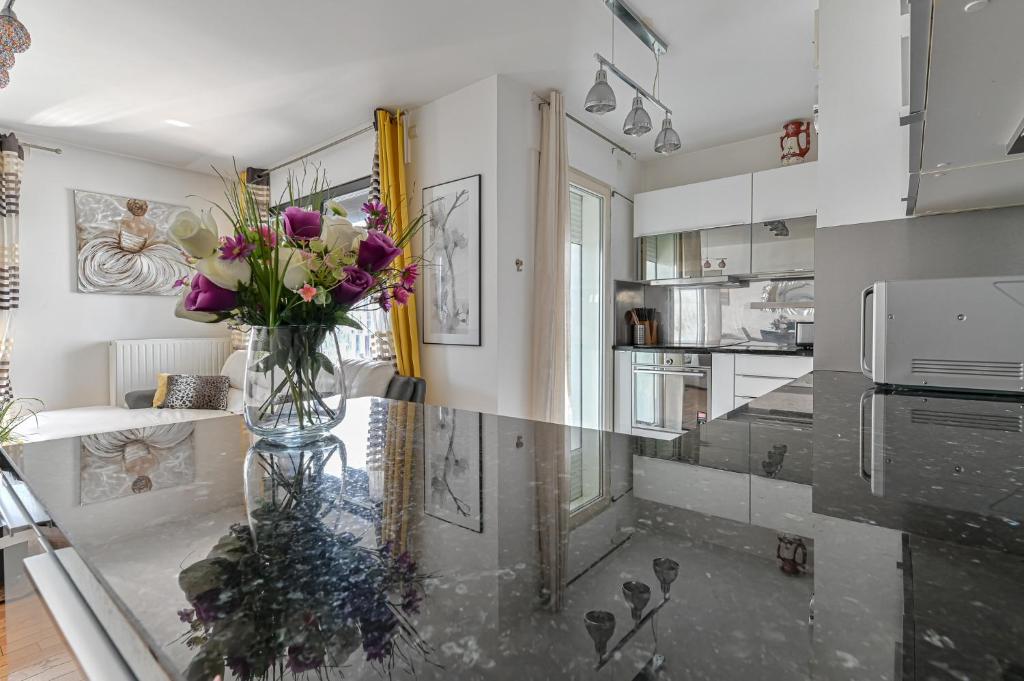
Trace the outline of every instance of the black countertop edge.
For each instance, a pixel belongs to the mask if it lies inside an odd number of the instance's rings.
[[[813,357],[813,347],[781,346],[772,348],[760,346],[729,345],[715,346],[644,345],[640,346],[621,344],[613,345],[613,351],[631,351],[635,350],[648,351],[713,352],[717,353],[758,354],[800,356]]]

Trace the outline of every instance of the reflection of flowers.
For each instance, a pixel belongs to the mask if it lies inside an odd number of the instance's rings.
[[[234,525],[205,558],[182,570],[178,581],[191,606],[177,614],[190,627],[184,642],[198,651],[186,673],[188,680],[211,679],[228,668],[241,680],[279,678],[281,666],[296,674],[314,670],[321,677],[342,666],[360,646],[367,661],[380,663],[386,671],[392,669],[396,656],[409,664],[412,658],[399,649],[408,644],[425,655],[427,650],[406,615],[417,612],[422,595],[422,579],[409,553],[394,554],[390,545],[375,550],[360,546],[360,538],[348,532],[334,533],[326,521],[341,503],[341,481],[323,473],[331,453],[296,454],[297,471],[285,473],[276,456],[255,452],[256,460],[267,475],[270,497],[250,510],[250,525]]]

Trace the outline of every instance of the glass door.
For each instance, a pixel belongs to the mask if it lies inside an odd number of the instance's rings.
[[[572,427],[570,450],[571,511],[583,507],[600,497],[603,492],[600,443],[598,434],[584,429],[600,430],[604,427],[605,399],[610,399],[610,391],[605,390],[609,347],[605,334],[606,307],[610,304],[605,293],[605,245],[610,203],[610,190],[588,177],[574,171],[570,175],[569,202],[569,290],[567,356],[568,379],[565,422]]]

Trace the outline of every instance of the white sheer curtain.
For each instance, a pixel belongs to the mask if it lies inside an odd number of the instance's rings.
[[[566,263],[569,252],[569,189],[564,100],[560,92],[552,91],[549,104],[542,105],[542,125],[538,181],[536,239],[534,256],[535,276],[534,280],[531,415],[535,420],[561,424],[565,421],[568,379],[567,360],[568,318],[570,270]],[[558,610],[562,607],[567,575],[567,549],[569,521],[569,477],[566,472],[568,453],[567,428],[539,422],[535,427],[535,471],[537,478],[536,502],[538,542],[540,554],[541,596],[549,609]]]
[[[566,260],[569,249],[569,187],[564,98],[559,91],[551,91],[549,104],[542,104],[542,121],[537,200],[537,217],[534,259],[534,282],[531,416],[538,420],[564,424],[567,387],[567,314],[569,286],[569,271]]]

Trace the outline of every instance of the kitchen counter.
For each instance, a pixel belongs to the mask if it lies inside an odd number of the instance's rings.
[[[341,678],[341,670],[314,666],[324,656],[342,664],[347,679],[382,679],[381,660],[394,678],[448,679],[928,679],[1018,679],[1024,666],[1024,403],[885,392],[853,373],[815,372],[673,440],[663,441],[384,400],[352,400],[335,442],[301,457],[253,448],[238,417],[195,421],[185,445],[170,452],[147,444],[146,434],[35,443],[7,451],[8,466],[23,478],[169,678],[205,678],[225,656],[236,669],[259,664],[254,638],[288,641],[293,668],[314,667],[325,678]],[[108,454],[117,443],[149,447],[151,492],[131,493],[140,486],[117,457],[94,460],[98,442]],[[601,658],[584,621],[593,610],[611,613],[616,624]],[[622,588],[631,579],[651,586],[635,627]],[[189,620],[213,622],[212,636],[189,640]]]
[[[758,341],[738,341],[734,342],[724,341],[720,344],[708,345],[707,344],[681,345],[662,344],[637,346],[628,344],[617,344],[612,347],[614,351],[659,351],[732,353],[801,356],[813,356],[813,347],[798,346],[793,344],[780,344]]]

